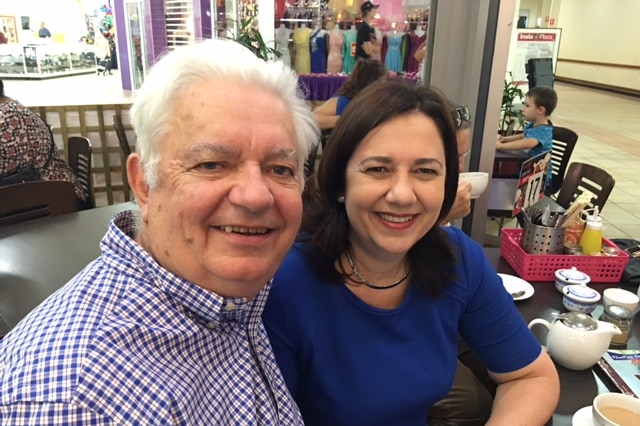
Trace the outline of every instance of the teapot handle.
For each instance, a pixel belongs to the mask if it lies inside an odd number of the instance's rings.
[[[549,331],[551,326],[549,322],[543,319],[540,318],[532,320],[528,325],[528,328],[531,329],[534,325],[538,325],[539,324],[544,325]],[[543,345],[542,346],[543,349],[548,352],[547,346]]]

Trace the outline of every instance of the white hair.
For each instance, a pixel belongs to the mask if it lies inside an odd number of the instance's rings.
[[[152,189],[158,185],[159,144],[171,130],[171,117],[175,112],[171,102],[180,97],[189,87],[201,82],[216,79],[231,79],[252,85],[270,91],[281,98],[291,111],[298,143],[300,179],[303,183],[303,164],[310,151],[318,141],[318,129],[312,117],[310,109],[298,87],[297,74],[280,61],[264,61],[255,56],[250,50],[238,43],[230,40],[206,40],[195,44],[178,48],[163,57],[155,64],[147,75],[143,86],[136,94],[131,111],[132,125],[137,136],[136,149],[140,156],[146,182]],[[251,93],[247,93],[247,101],[251,102]],[[244,123],[234,123],[240,127]]]

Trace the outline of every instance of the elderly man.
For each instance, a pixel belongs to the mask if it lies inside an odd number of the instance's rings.
[[[263,424],[293,425],[303,423],[278,369],[260,317],[270,286],[270,279],[293,242],[301,220],[304,158],[317,137],[317,129],[303,99],[298,96],[295,75],[280,63],[265,63],[237,43],[229,41],[209,41],[176,50],[157,62],[138,94],[131,112],[138,150],[126,162],[129,180],[140,210],[116,215],[101,243],[102,255],[24,319],[0,344],[0,424],[184,425]]]

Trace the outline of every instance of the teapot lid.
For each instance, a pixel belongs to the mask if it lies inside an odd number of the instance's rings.
[[[597,321],[593,318],[585,313],[577,312],[566,312],[556,316],[556,320],[560,320],[562,323],[570,328],[575,329],[587,330],[588,331],[597,329]]]

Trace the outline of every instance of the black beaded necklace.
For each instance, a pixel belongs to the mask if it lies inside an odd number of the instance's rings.
[[[356,267],[353,259],[349,249],[347,249],[346,252],[348,262],[353,272],[353,274],[357,279],[358,283],[375,290],[384,290],[392,288],[397,286],[406,280],[409,274],[408,272],[401,278],[397,281],[389,285],[381,286],[376,285],[369,282],[360,274]]]

